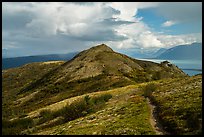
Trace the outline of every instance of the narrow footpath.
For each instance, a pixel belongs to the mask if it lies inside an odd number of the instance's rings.
[[[164,131],[161,124],[159,123],[158,118],[155,112],[155,105],[153,105],[149,99],[148,97],[147,99],[148,105],[150,109],[150,122],[157,135],[168,135],[168,133]]]

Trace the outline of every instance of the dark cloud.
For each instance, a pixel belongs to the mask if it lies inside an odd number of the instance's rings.
[[[27,12],[20,11],[22,12],[19,12],[15,14],[7,14],[4,12],[3,11],[2,18],[2,26],[4,30],[12,30],[21,29],[25,29],[25,25],[30,22],[31,22],[33,18],[33,14],[30,12],[31,13]]]
[[[103,31],[101,30],[99,31],[98,31],[92,34],[86,35],[79,37],[76,38],[79,39],[83,41],[121,41],[129,38],[126,37],[121,35],[116,34],[116,32],[112,30],[107,30]]]
[[[131,21],[118,20],[115,18],[107,18],[109,19],[105,19],[100,23],[102,24],[110,26],[115,26],[120,25],[131,24],[136,23]]]
[[[116,18],[107,18],[109,19],[104,19],[95,23],[92,24],[94,25],[90,28],[89,28],[90,30],[87,34],[80,36],[73,37],[73,38],[82,40],[83,41],[121,41],[129,38],[126,37],[118,34],[117,33],[114,29],[115,28],[118,26],[122,25],[126,25],[135,23],[135,22],[119,20],[116,20]],[[70,37],[72,37],[71,35]]]

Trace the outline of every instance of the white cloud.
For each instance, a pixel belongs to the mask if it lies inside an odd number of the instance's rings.
[[[137,14],[137,10],[139,9],[152,7],[156,7],[158,4],[157,2],[151,3],[153,2],[111,2],[113,3],[108,3],[108,5],[115,9],[119,10],[120,12],[120,14],[116,15],[114,15],[114,17],[119,18],[123,20],[137,21],[136,18],[132,17],[135,16]]]
[[[162,26],[167,27],[173,25],[181,21],[181,18],[188,22],[187,15],[184,15],[185,11],[191,16],[196,12],[193,10],[187,10],[186,8],[180,7],[182,12],[177,13],[179,6],[173,4],[176,9],[172,10],[172,4],[145,2],[113,2],[103,3],[99,2],[93,3],[75,3],[45,2],[37,3],[39,2],[5,3],[2,4],[3,23],[2,28],[3,41],[7,41],[4,47],[5,48],[12,48],[12,46],[5,47],[9,42],[15,42],[14,46],[23,48],[32,52],[30,49],[37,48],[39,49],[32,50],[40,53],[47,50],[54,52],[71,49],[76,50],[83,49],[83,47],[92,46],[97,43],[106,43],[110,46],[116,49],[129,49],[137,48],[146,50],[147,49],[174,46],[180,44],[184,44],[196,41],[202,41],[201,34],[167,35],[154,32],[152,30],[149,26],[142,21],[142,17],[138,18],[137,13],[138,9],[141,9],[154,7],[158,8],[158,13],[162,16],[168,17],[168,21],[164,22]],[[166,7],[165,15],[160,13],[165,11],[163,7]],[[199,5],[193,5],[193,8],[199,7]],[[197,16],[192,19],[199,19]],[[189,7],[188,3],[186,7]]]
[[[169,27],[176,24],[176,22],[174,21],[167,21],[163,23],[162,26],[165,27]]]
[[[168,48],[178,45],[186,44],[190,44],[194,42],[202,42],[202,33],[194,33],[192,34],[173,35],[158,35],[158,39],[164,44],[164,47]]]
[[[164,46],[162,42],[160,41],[159,40],[156,35],[155,35],[152,33],[148,31],[141,33],[139,36],[137,41],[135,42],[139,45],[143,45],[144,48],[151,48],[156,47],[160,48]]]
[[[130,48],[141,47],[145,48],[158,47],[162,47],[163,45],[157,38],[157,36],[153,33],[151,32],[149,27],[147,26],[142,22],[138,22],[138,23],[123,26],[119,26],[118,28],[118,32],[122,35],[124,35],[128,37],[128,39],[123,41],[118,44],[118,48]],[[134,28],[136,29],[133,29]]]

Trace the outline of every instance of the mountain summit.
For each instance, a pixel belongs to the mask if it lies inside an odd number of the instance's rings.
[[[104,44],[99,45],[83,51],[78,54],[73,58],[67,62],[56,65],[52,69],[45,73],[45,71],[41,75],[41,65],[37,66],[37,64],[23,66],[23,75],[20,70],[16,74],[9,77],[3,77],[5,83],[8,87],[4,86],[4,90],[5,89],[11,90],[9,84],[5,82],[16,78],[15,75],[19,75],[20,79],[18,80],[23,86],[18,87],[17,89],[13,90],[12,94],[16,94],[15,100],[22,97],[27,99],[20,100],[14,102],[18,104],[17,107],[14,103],[15,109],[22,110],[28,113],[43,106],[52,104],[63,100],[72,97],[80,95],[87,93],[112,89],[129,85],[139,83],[155,80],[167,78],[181,77],[185,77],[187,75],[174,65],[168,62],[164,62],[160,64],[148,61],[144,61],[131,58],[127,56],[113,51],[111,48]],[[5,76],[9,73],[15,73],[16,69],[10,69],[9,71],[5,71],[4,76]],[[23,79],[28,79],[27,82],[23,83]],[[47,70],[44,63],[43,70]],[[38,77],[33,76],[38,72]],[[31,68],[33,68],[32,73],[30,71]]]
[[[50,71],[39,79],[35,81],[20,89],[19,94],[30,92],[38,92],[35,100],[37,104],[43,101],[40,99],[46,97],[51,97],[64,94],[63,98],[72,97],[72,96],[81,95],[88,92],[93,92],[101,90],[105,90],[137,83],[145,82],[153,80],[174,77],[182,77],[187,75],[174,65],[169,63],[163,63],[159,64],[148,61],[143,61],[131,58],[127,56],[113,51],[111,48],[104,44],[99,45],[83,51],[78,54],[72,59],[68,61],[54,69]],[[49,99],[50,103],[53,101],[60,101]],[[36,108],[39,105],[35,105]]]
[[[183,80],[190,78],[176,66],[167,61],[162,62],[160,64],[148,61],[137,60],[116,52],[106,45],[104,43],[81,52],[69,61],[58,61],[42,62],[27,64],[21,67],[10,69],[2,70],[2,106],[3,130],[4,134],[28,134],[42,131],[48,127],[52,127],[57,125],[61,125],[69,121],[76,120],[80,117],[87,116],[94,113],[95,117],[100,117],[104,120],[101,116],[106,114],[100,114],[95,112],[103,109],[107,106],[118,110],[109,109],[111,113],[108,114],[107,123],[111,126],[116,124],[111,124],[112,118],[116,118],[120,121],[122,119],[115,115],[121,114],[123,122],[116,125],[120,125],[123,127],[117,127],[124,129],[123,123],[136,129],[135,131],[130,133],[138,134],[145,133],[149,134],[155,132],[149,131],[150,127],[147,126],[149,115],[149,110],[147,106],[147,102],[143,96],[143,89],[145,90],[146,84],[160,87],[165,87],[160,91],[169,90],[168,93],[175,93],[175,85],[172,85],[172,80],[176,81],[176,85],[181,80]],[[162,97],[168,97],[157,100],[169,100],[169,94],[161,94]],[[138,127],[142,126],[144,129],[137,131]],[[116,132],[110,128],[110,133]],[[183,83],[179,83],[179,86],[184,84]],[[185,83],[189,85],[189,81]],[[157,82],[157,85],[152,84]],[[179,96],[174,96],[178,99]],[[64,128],[59,128],[59,130],[64,129]],[[133,119],[137,121],[132,122]],[[79,123],[80,126],[84,124]],[[122,130],[119,134],[124,132]],[[102,111],[107,112],[107,110]],[[70,127],[65,129],[70,129]]]
[[[113,51],[111,48],[104,44],[103,44],[96,46],[89,49],[90,50],[100,51],[98,52],[102,51],[108,51],[112,52],[110,51],[114,52]]]

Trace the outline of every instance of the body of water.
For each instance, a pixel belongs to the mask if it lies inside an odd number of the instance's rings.
[[[202,60],[166,60],[168,61],[173,64],[180,68],[181,69],[187,74],[190,76],[191,76],[202,73]],[[150,61],[154,62],[159,63],[163,61],[165,61],[165,60],[157,59],[139,59],[142,60]]]

